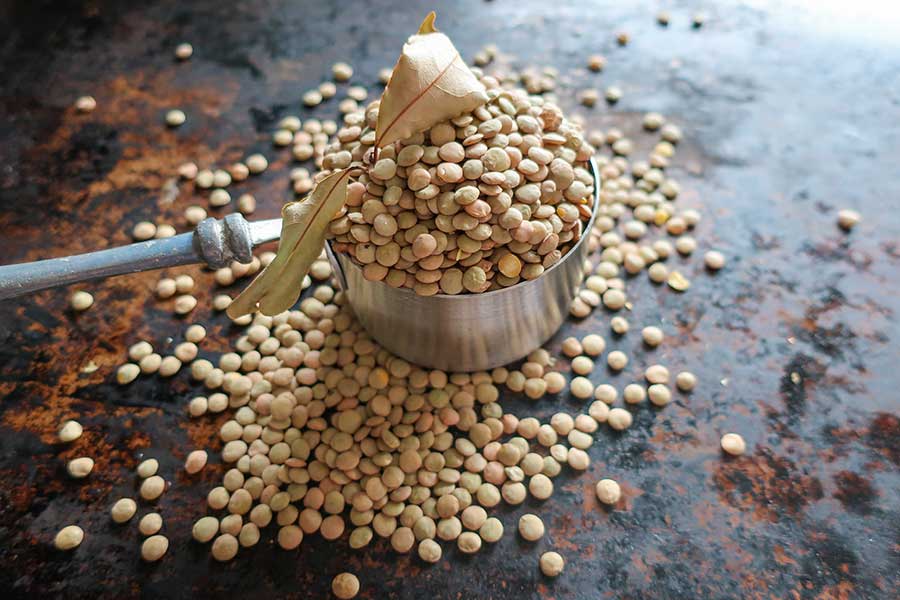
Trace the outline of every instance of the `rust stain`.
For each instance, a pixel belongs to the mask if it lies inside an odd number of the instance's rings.
[[[815,477],[799,472],[797,467],[789,458],[777,456],[769,450],[761,448],[753,455],[731,458],[726,458],[714,467],[714,479],[721,499],[730,505],[751,510],[755,517],[773,522],[780,520],[784,514],[794,514],[804,509],[807,504],[823,497],[822,485]]]

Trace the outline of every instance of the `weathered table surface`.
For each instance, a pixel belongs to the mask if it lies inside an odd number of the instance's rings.
[[[475,557],[451,556],[435,567],[390,551],[382,541],[360,553],[311,537],[294,553],[275,548],[268,531],[258,547],[221,566],[190,538],[190,526],[205,510],[205,494],[222,476],[218,459],[195,481],[179,469],[188,449],[216,448],[219,419],[187,420],[184,408],[193,391],[186,371],[169,381],[146,377],[125,388],[110,383],[128,345],[143,337],[163,346],[184,327],[150,292],[159,274],[135,275],[86,286],[98,302],[79,316],[66,307],[70,288],[0,303],[0,588],[20,597],[163,597],[220,596],[322,598],[334,574],[347,569],[360,575],[363,598],[689,598],[891,597],[900,582],[900,422],[900,329],[900,177],[900,49],[879,18],[850,22],[836,16],[733,5],[717,7],[701,31],[691,29],[688,3],[669,3],[673,23],[666,29],[655,24],[656,3],[463,2],[440,5],[438,22],[468,58],[489,41],[524,64],[555,65],[574,89],[619,83],[626,95],[614,109],[578,107],[570,88],[565,103],[595,127],[622,126],[646,148],[652,137],[639,133],[639,114],[658,109],[686,132],[672,169],[685,190],[678,202],[705,211],[697,233],[702,248],[719,247],[730,259],[720,275],[705,275],[696,259],[685,264],[695,284],[683,297],[638,278],[628,286],[635,303],[632,327],[662,321],[670,340],[652,355],[641,348],[636,331],[610,344],[634,354],[629,374],[612,377],[599,369],[592,378],[624,385],[649,359],[696,372],[701,384],[664,410],[637,409],[634,427],[619,436],[603,429],[590,453],[594,464],[583,477],[562,476],[551,501],[502,511],[509,535]],[[300,94],[322,80],[338,59],[353,63],[359,82],[375,90],[377,69],[392,64],[401,44],[434,2],[365,2],[105,2],[9,2],[2,10],[0,148],[0,263],[30,260],[125,243],[135,221],[168,219],[183,231],[183,208],[198,200],[186,185],[174,201],[160,191],[182,161],[224,165],[256,150],[271,157],[271,170],[235,188],[257,194],[260,217],[274,216],[288,195],[289,152],[273,150],[268,139],[275,120],[287,114],[332,116],[336,100],[309,112],[299,107]],[[158,503],[172,546],[161,564],[141,564],[137,527],[111,525],[107,509],[118,496],[135,494],[134,467],[140,456],[158,456],[172,487]],[[191,317],[213,331],[201,354],[214,359],[237,332],[221,315],[210,315],[211,275],[185,268],[198,279],[200,306]],[[513,535],[515,518],[527,508],[542,514],[550,533],[535,548]],[[621,481],[626,500],[612,512],[598,507],[591,489],[602,475]],[[53,550],[52,535],[71,521],[87,530],[84,544],[70,555]],[[509,397],[506,407],[543,416],[580,405],[562,396],[527,404]],[[568,559],[564,575],[552,582],[537,571],[538,553],[553,547]],[[65,459],[85,453],[97,459],[95,471],[85,483],[66,479]],[[743,433],[750,451],[738,460],[722,457],[718,437],[728,430]],[[86,434],[70,447],[55,443],[55,429],[67,417],[83,422]],[[849,236],[835,228],[836,210],[857,207],[865,221]],[[568,324],[559,336],[609,330],[600,310],[585,322]],[[164,112],[171,107],[185,108],[189,121],[176,131],[162,125]],[[99,108],[91,115],[76,115],[72,101],[86,92],[97,98]],[[180,41],[192,41],[196,54],[187,64],[174,62],[171,50]],[[602,75],[586,72],[586,57],[600,51],[610,59]],[[618,29],[632,35],[627,49],[614,45]],[[80,372],[90,360],[101,367],[91,374]]]

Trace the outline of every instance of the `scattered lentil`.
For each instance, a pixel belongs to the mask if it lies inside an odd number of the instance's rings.
[[[81,544],[84,538],[84,531],[76,525],[69,525],[60,530],[55,537],[54,544],[57,549],[66,551],[75,549]]]
[[[624,369],[628,363],[628,357],[621,351],[611,351],[607,356],[607,363],[610,369],[617,371],[620,371]]]
[[[64,443],[69,443],[79,438],[83,432],[83,428],[80,423],[74,420],[69,420],[64,422],[58,433],[59,440]]]
[[[166,485],[165,481],[162,477],[155,475],[151,475],[143,481],[140,487],[140,494],[143,499],[150,501],[155,500],[160,497],[165,490]]]
[[[624,409],[620,408],[614,408],[609,411],[607,421],[614,430],[621,431],[626,429],[631,426],[633,419],[631,413]]]
[[[540,570],[545,576],[552,577],[556,577],[561,574],[564,568],[564,558],[558,553],[553,551],[549,551],[541,554],[539,561]]]
[[[93,97],[89,96],[82,96],[77,99],[75,103],[75,107],[78,112],[85,113],[89,113],[96,109],[97,103]]]
[[[186,472],[189,474],[195,474],[202,470],[206,465],[208,456],[206,450],[195,450],[187,456],[184,467]]]
[[[80,312],[86,310],[92,306],[94,299],[92,295],[88,292],[79,290],[73,293],[70,299],[70,303],[73,310]]]
[[[348,600],[354,598],[358,594],[360,587],[359,581],[357,577],[351,573],[345,572],[335,576],[332,582],[332,592],[339,600]]]
[[[110,510],[111,517],[114,522],[118,524],[124,523],[130,520],[136,512],[137,508],[136,502],[130,498],[121,498],[114,503]]]
[[[143,516],[139,521],[138,528],[140,533],[146,536],[151,536],[157,533],[161,530],[163,523],[161,515],[156,512],[152,512]]]
[[[743,438],[739,434],[733,433],[727,433],[721,437],[721,448],[727,453],[733,456],[739,456],[745,453],[746,448],[746,444]]]
[[[684,392],[692,391],[695,387],[697,382],[696,376],[690,372],[685,371],[677,373],[676,377],[676,385],[678,389]]]
[[[642,338],[645,344],[651,347],[656,347],[660,345],[664,339],[664,335],[661,329],[655,326],[648,326],[642,329]]]
[[[611,479],[602,479],[595,485],[595,491],[598,499],[605,504],[610,505],[615,505],[619,500],[621,496],[621,489],[618,483]]]
[[[618,315],[613,317],[610,321],[611,328],[615,333],[619,335],[623,335],[627,333],[630,327],[628,321],[623,317]]]
[[[193,46],[189,43],[181,43],[176,46],[174,53],[175,57],[179,60],[187,60],[192,56],[193,52]]]
[[[67,463],[67,471],[70,477],[77,479],[81,479],[87,477],[93,469],[94,464],[94,460],[88,457],[80,457],[72,460]]]
[[[169,543],[167,538],[162,535],[152,535],[143,542],[141,549],[141,556],[144,561],[151,562],[155,562],[161,559],[165,554],[168,549]]]
[[[529,513],[521,516],[518,523],[518,530],[522,538],[528,541],[536,541],[543,537],[545,529],[542,520],[536,515]]]
[[[861,219],[860,213],[851,209],[843,209],[838,212],[837,222],[840,228],[846,231],[849,231],[857,225]]]
[[[138,464],[136,471],[140,478],[145,479],[156,474],[159,466],[157,459],[151,458],[145,460]]]
[[[167,112],[165,118],[166,124],[171,127],[177,127],[183,124],[186,120],[186,116],[184,112],[178,109],[174,109]]]

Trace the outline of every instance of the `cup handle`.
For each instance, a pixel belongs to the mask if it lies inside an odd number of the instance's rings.
[[[348,288],[345,273],[339,261],[333,251],[330,242],[326,241],[325,246],[325,250],[328,260],[332,267],[333,272],[337,278],[339,287],[346,292]]]

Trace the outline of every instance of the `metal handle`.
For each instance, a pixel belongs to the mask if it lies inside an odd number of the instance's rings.
[[[0,299],[5,299],[52,287],[116,275],[203,262],[214,268],[222,268],[234,260],[243,263],[252,261],[252,246],[277,238],[281,220],[273,220],[251,225],[240,214],[234,213],[221,220],[209,218],[200,223],[193,232],[85,254],[6,266],[0,266]]]

